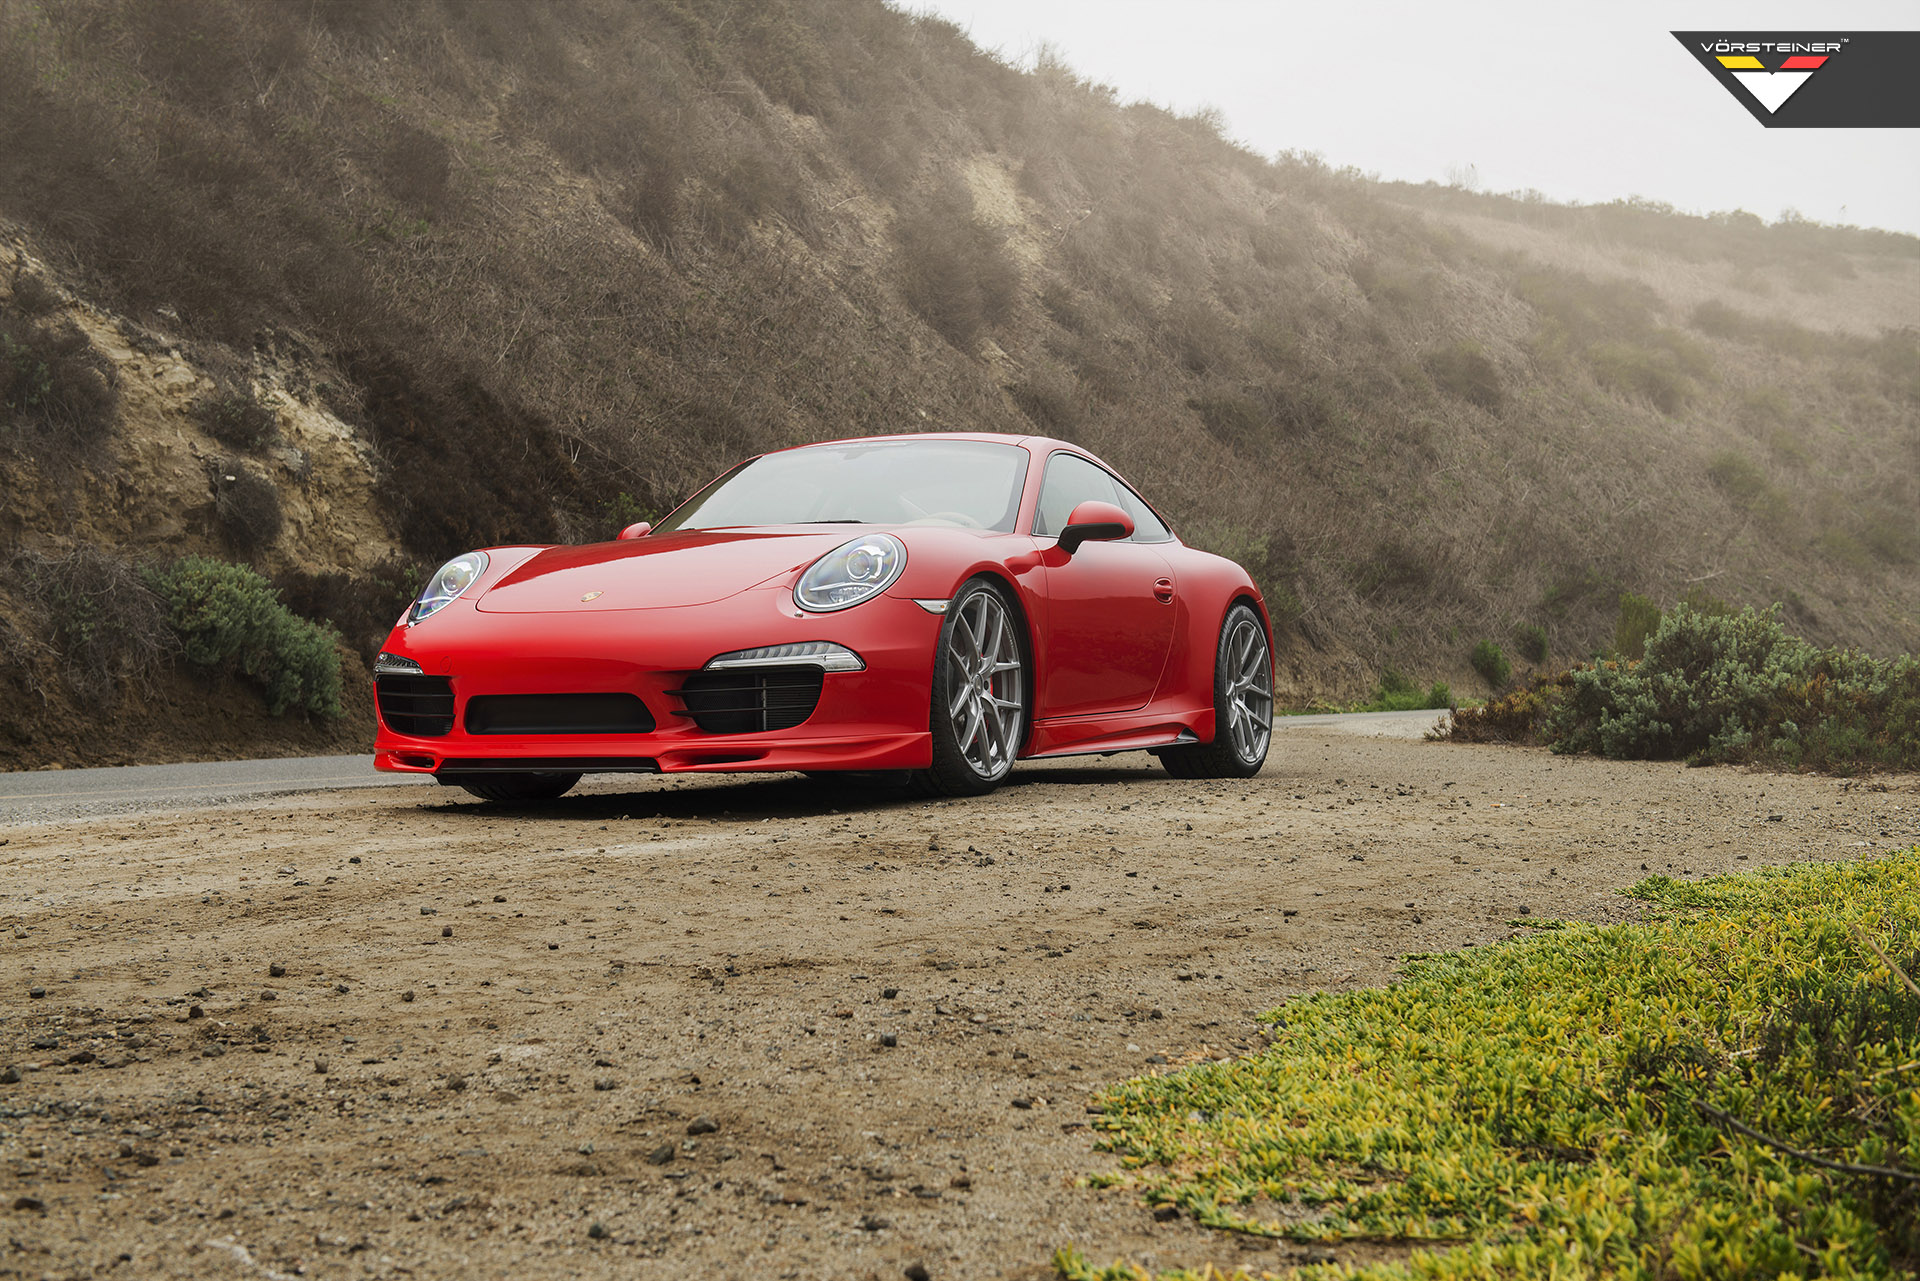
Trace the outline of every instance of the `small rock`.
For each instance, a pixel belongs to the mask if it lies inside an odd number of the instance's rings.
[[[1177,1207],[1170,1206],[1160,1206],[1155,1209],[1152,1214],[1154,1221],[1163,1223],[1177,1221],[1181,1215]]]
[[[269,967],[269,976],[277,978],[284,977],[286,973],[286,968],[284,964],[280,963],[272,963]]]
[[[699,1116],[689,1123],[686,1128],[686,1133],[691,1136],[695,1136],[716,1133],[720,1127],[715,1120],[707,1116]]]
[[[341,983],[335,985],[335,991],[339,994],[344,995],[349,993],[351,989],[347,984]]]
[[[441,938],[452,938],[454,933],[452,926],[444,926],[441,932]]]
[[[361,863],[361,858],[358,856],[351,856],[348,861],[351,864],[357,864]]]
[[[559,950],[559,944],[551,942],[547,945],[549,950]]]
[[[272,989],[264,989],[260,995],[260,1000],[264,1002],[268,1002],[277,1000],[277,992]]]
[[[411,1003],[415,998],[415,993],[413,989],[407,989],[401,995],[401,1001]]]
[[[1034,1107],[1033,1099],[1026,1097],[1015,1097],[1011,1102],[1011,1106],[1016,1109],[1023,1110],[1030,1110]]]
[[[191,1020],[205,1018],[205,1012],[202,1006],[195,1004],[189,1007],[187,1017]]]
[[[602,1223],[595,1221],[588,1229],[588,1237],[595,1240],[605,1239],[609,1234],[607,1228]]]
[[[12,1204],[12,1208],[16,1211],[44,1213],[46,1207],[44,1202],[38,1198],[30,1196],[23,1195],[16,1197]]]
[[[0,1084],[16,1084],[22,1079],[17,1066],[9,1065],[3,1069],[0,1069]]]
[[[505,895],[495,894],[491,900],[495,903],[504,903],[507,901]]]
[[[1780,814],[1769,814],[1766,820],[1768,822],[1784,822],[1784,815]]]
[[[876,1232],[892,1227],[890,1220],[873,1214],[862,1215],[858,1223],[859,1229],[869,1232]]]
[[[924,1263],[916,1262],[904,1268],[904,1275],[908,1281],[930,1281],[931,1277],[930,1271]]]
[[[464,1075],[455,1073],[447,1078],[446,1085],[449,1090],[456,1092],[464,1091],[467,1087],[467,1081]]]
[[[46,994],[45,988],[40,986],[29,987],[28,994],[30,999],[36,1000],[43,999]]]
[[[960,1174],[952,1177],[949,1182],[949,1187],[960,1190],[968,1190],[972,1187],[970,1176],[966,1174]]]
[[[879,1038],[880,1046],[887,1048],[895,1048],[898,1044],[898,1036],[894,1033],[882,1033]]]
[[[897,988],[889,987],[882,990],[882,998],[886,1000],[893,1000],[897,998],[899,991]]]
[[[1523,916],[1531,915],[1532,911],[1531,907],[1526,905],[1521,905],[1518,910],[1519,914]]]
[[[325,1074],[329,1072],[329,1060],[325,1057],[315,1057],[313,1071],[319,1074]]]
[[[606,1092],[616,1090],[619,1084],[614,1078],[603,1077],[593,1080],[593,1090],[600,1092]]]
[[[421,916],[429,916],[437,914],[437,908],[423,906],[418,909]]]
[[[646,1158],[649,1164],[660,1166],[670,1163],[674,1158],[676,1150],[673,1144],[669,1143],[660,1145],[649,1152]]]

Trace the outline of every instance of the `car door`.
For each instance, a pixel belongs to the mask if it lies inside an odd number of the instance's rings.
[[[1074,506],[1091,499],[1115,504],[1133,515],[1137,525],[1133,539],[1083,543],[1070,557],[1053,547],[1043,557],[1048,604],[1042,655],[1037,665],[1036,718],[1127,712],[1145,706],[1157,686],[1171,643],[1175,620],[1173,571],[1153,543],[1171,538],[1148,509],[1123,483],[1085,457],[1059,450],[1047,462],[1032,532],[1037,539],[1057,538]]]

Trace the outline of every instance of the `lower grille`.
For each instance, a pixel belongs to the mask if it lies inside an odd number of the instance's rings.
[[[638,697],[628,693],[568,693],[520,695],[482,695],[468,698],[464,715],[464,727],[469,734],[482,735],[516,734],[527,735],[622,735],[651,733],[656,722]]]
[[[682,688],[671,692],[684,701],[687,713],[702,731],[715,734],[736,734],[787,729],[805,722],[816,708],[823,685],[824,674],[817,666],[734,670],[695,673],[687,678]]]
[[[449,678],[429,676],[383,675],[376,678],[376,698],[380,717],[394,732],[415,737],[436,737],[448,735],[453,727],[454,699]]]
[[[658,760],[642,757],[526,757],[522,758],[450,758],[442,760],[435,777],[482,773],[658,773]]]

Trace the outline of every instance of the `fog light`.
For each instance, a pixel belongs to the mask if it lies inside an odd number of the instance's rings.
[[[373,669],[375,675],[424,675],[423,668],[415,661],[382,651],[376,658]]]
[[[706,664],[704,670],[719,670],[766,667],[811,666],[830,672],[860,671],[865,669],[864,661],[854,652],[843,646],[826,642],[801,642],[762,647],[726,653],[715,657]]]

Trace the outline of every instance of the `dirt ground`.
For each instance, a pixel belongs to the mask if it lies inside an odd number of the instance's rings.
[[[1156,1219],[1129,1194],[1081,1186],[1113,1160],[1095,1149],[1085,1099],[1104,1082],[1261,1045],[1255,1014],[1301,992],[1389,982],[1403,954],[1495,944],[1519,917],[1616,920],[1633,910],[1616,892],[1650,871],[1692,878],[1789,860],[1852,858],[1920,841],[1920,778],[1860,782],[1558,758],[1541,751],[1354,737],[1316,726],[1283,730],[1266,771],[1251,783],[1175,782],[1142,756],[1024,767],[991,798],[936,803],[869,797],[795,779],[599,780],[545,812],[494,810],[453,791],[322,794],[214,810],[0,830],[0,1277],[525,1277],[1042,1278],[1055,1248],[1075,1244],[1097,1260],[1283,1268],[1306,1252]]]

